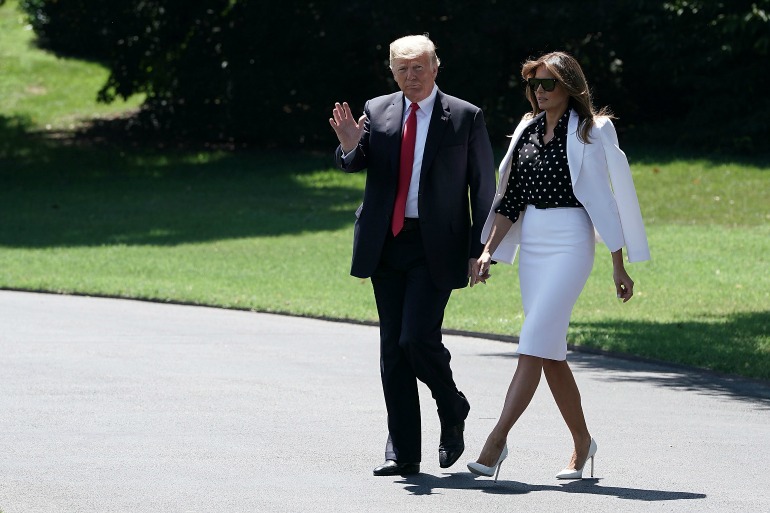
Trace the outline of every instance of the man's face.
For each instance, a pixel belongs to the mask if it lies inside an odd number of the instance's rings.
[[[433,66],[429,53],[424,53],[413,59],[393,59],[392,72],[395,80],[407,98],[412,102],[417,102],[421,101],[429,96],[433,89],[438,69]]]

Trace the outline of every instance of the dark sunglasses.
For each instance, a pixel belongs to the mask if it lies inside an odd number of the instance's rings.
[[[558,80],[551,78],[528,78],[527,81],[528,86],[533,90],[531,91],[536,91],[540,85],[546,92],[550,92],[554,90]]]

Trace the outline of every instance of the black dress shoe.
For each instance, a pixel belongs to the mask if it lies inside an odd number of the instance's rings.
[[[373,474],[376,476],[411,475],[419,473],[420,465],[419,463],[406,463],[400,464],[393,460],[386,460],[385,462],[373,470]]]
[[[442,426],[439,449],[439,462],[441,468],[447,468],[452,466],[461,456],[465,448],[463,436],[464,426],[464,420],[458,424],[450,426]]]

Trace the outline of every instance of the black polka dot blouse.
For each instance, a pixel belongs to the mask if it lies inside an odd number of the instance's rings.
[[[569,108],[559,120],[555,129],[553,138],[547,143],[542,142],[545,131],[545,115],[524,130],[514,150],[515,159],[512,163],[512,167],[504,197],[495,211],[515,222],[528,204],[541,208],[583,207],[573,193],[567,157],[567,129],[570,113]]]

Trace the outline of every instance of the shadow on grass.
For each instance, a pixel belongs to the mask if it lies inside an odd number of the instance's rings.
[[[151,245],[172,245],[222,239],[293,234],[308,231],[336,230],[352,223],[354,212],[361,198],[361,179],[340,174],[340,180],[315,181],[313,173],[333,168],[332,153],[315,155],[273,151],[251,152],[139,149],[113,142],[95,144],[49,134],[31,132],[29,121],[22,118],[0,116],[0,201],[3,219],[0,225],[0,245],[11,247],[93,246],[106,244]]]
[[[403,484],[405,489],[413,495],[431,495],[443,489],[457,489],[480,490],[486,493],[504,495],[521,495],[537,492],[559,492],[610,496],[619,498],[650,502],[697,499],[705,499],[707,494],[699,493],[619,487],[606,487],[599,484],[600,479],[585,479],[578,481],[574,481],[559,485],[535,485],[514,481],[500,480],[496,483],[485,479],[478,479],[470,473],[458,473],[439,477],[427,474],[420,474],[412,476],[406,476],[398,484]]]
[[[570,340],[579,339],[580,345],[570,347],[575,350],[568,357],[571,365],[608,370],[600,378],[608,381],[641,382],[703,394],[721,396],[748,401],[763,408],[770,409],[770,349],[767,344],[770,331],[770,311],[738,313],[714,320],[665,323],[614,320],[605,322],[571,322],[571,329],[578,333],[577,337],[570,336]],[[515,354],[487,354],[491,357],[516,358]],[[741,374],[749,378],[735,376],[735,369],[742,369]],[[612,356],[612,358],[596,357],[597,353]]]
[[[734,373],[737,368],[743,376],[770,381],[770,311],[739,312],[724,316],[675,322],[628,321],[615,319],[601,322],[584,322],[576,321],[570,324],[576,335],[570,338],[581,347],[606,349],[617,352],[634,354],[652,359],[701,368],[720,373]]]

